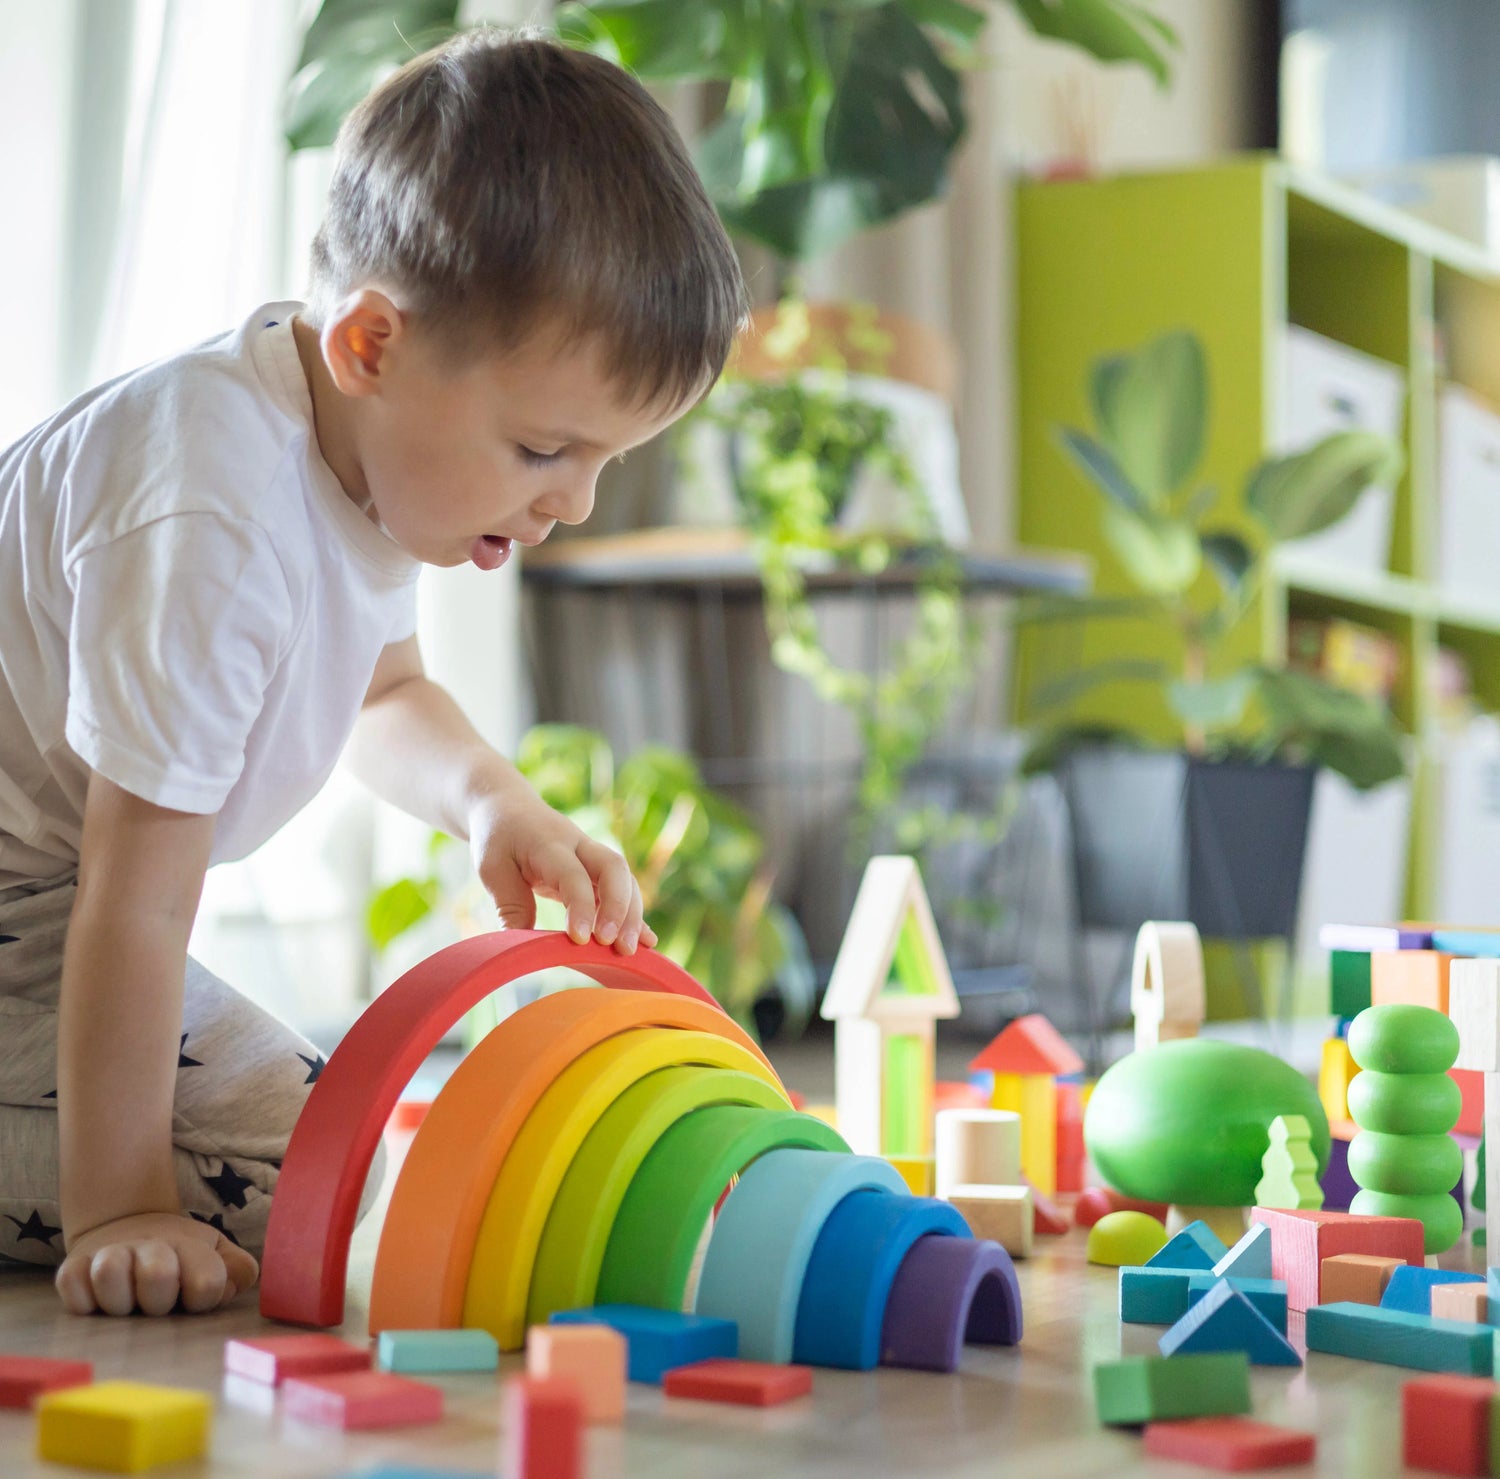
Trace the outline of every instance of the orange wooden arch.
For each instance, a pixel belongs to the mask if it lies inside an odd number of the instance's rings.
[[[386,1123],[399,1096],[438,1041],[473,1005],[509,982],[554,967],[569,967],[607,988],[659,992],[715,1004],[689,974],[657,952],[643,949],[629,958],[594,942],[577,946],[563,932],[509,930],[474,937],[438,951],[391,984],[362,1014],[325,1066],[293,1131],[274,1193],[262,1263],[260,1310],[268,1318],[318,1327],[336,1326],[343,1320],[349,1243],[364,1182]]]

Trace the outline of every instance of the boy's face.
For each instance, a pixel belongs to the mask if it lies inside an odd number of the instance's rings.
[[[348,494],[371,512],[406,551],[429,565],[456,566],[469,561],[488,571],[506,563],[514,544],[539,544],[557,523],[580,524],[592,510],[596,478],[607,460],[653,438],[688,408],[629,408],[606,374],[599,348],[593,343],[563,347],[557,335],[543,330],[517,349],[458,366],[431,337],[417,334],[383,295],[365,291],[340,306],[321,332],[322,363],[336,390],[327,419],[315,396],[320,446]]]

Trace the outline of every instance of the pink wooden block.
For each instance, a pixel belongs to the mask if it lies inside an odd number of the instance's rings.
[[[1423,1226],[1417,1219],[1358,1216],[1348,1212],[1277,1209],[1257,1207],[1252,1210],[1252,1221],[1266,1223],[1272,1230],[1272,1277],[1287,1281],[1288,1309],[1302,1311],[1321,1302],[1322,1260],[1339,1254],[1354,1253],[1394,1258],[1418,1266],[1424,1265]]]
[[[306,1333],[231,1340],[225,1344],[224,1368],[227,1373],[267,1385],[279,1386],[287,1379],[370,1369],[371,1355],[369,1349],[326,1334]]]
[[[287,1379],[281,1389],[285,1415],[305,1422],[348,1429],[368,1429],[436,1422],[443,1417],[443,1394],[439,1388],[385,1372],[371,1370]]]
[[[92,1383],[93,1368],[90,1362],[0,1354],[0,1408],[29,1408],[37,1396],[45,1392]]]

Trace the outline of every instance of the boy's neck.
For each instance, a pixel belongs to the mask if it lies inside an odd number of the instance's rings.
[[[322,356],[318,331],[294,315],[291,324],[295,344],[308,385],[313,408],[315,437],[321,454],[351,501],[373,522],[379,522],[371,501],[353,436],[351,405],[335,385]]]

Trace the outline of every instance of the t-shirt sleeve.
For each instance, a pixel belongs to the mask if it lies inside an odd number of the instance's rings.
[[[400,642],[416,634],[418,623],[418,582],[415,575],[397,597],[391,627],[386,639],[387,644]]]
[[[68,568],[73,604],[69,635],[69,693],[65,735],[68,743],[91,768],[129,792],[163,807],[202,814],[218,812],[243,769],[247,738],[263,706],[266,689],[293,636],[293,606],[284,572],[265,531],[253,523],[203,512],[163,517],[83,553]]]

